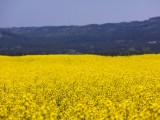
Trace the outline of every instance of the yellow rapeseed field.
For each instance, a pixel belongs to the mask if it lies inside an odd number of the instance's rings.
[[[91,55],[34,55],[32,56],[24,56],[16,57],[0,56],[0,120],[160,120],[160,55],[143,55],[124,57],[120,56],[116,57],[112,57]]]

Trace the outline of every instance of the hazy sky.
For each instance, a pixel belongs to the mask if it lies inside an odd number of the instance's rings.
[[[160,16],[160,0],[0,0],[0,27],[9,27],[32,26],[47,26],[52,25],[56,26],[61,25],[83,25],[96,23],[98,24],[116,22],[120,22],[138,20],[143,20],[147,19],[151,17]]]

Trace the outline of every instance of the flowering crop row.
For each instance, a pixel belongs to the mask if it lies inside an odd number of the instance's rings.
[[[160,55],[145,55],[125,57],[117,56],[119,57],[111,57],[91,55],[40,55],[34,56],[13,57],[0,56],[0,119],[5,120],[24,120],[22,119],[31,120],[60,120],[58,119],[65,120],[116,120],[160,120]]]

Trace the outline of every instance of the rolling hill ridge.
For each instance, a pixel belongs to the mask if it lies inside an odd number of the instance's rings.
[[[113,23],[99,24],[101,25],[96,24],[92,24],[83,26],[55,26],[33,27],[20,27],[4,28],[0,28],[0,54],[5,55],[15,55],[38,54],[91,54],[114,55],[128,55],[132,54],[155,53],[160,53],[160,17],[155,17],[144,21],[135,21],[129,22]]]

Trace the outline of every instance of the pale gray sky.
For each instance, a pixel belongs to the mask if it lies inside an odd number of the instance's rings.
[[[144,20],[149,18],[152,17],[160,16],[160,0],[0,0],[0,27],[9,27],[32,26],[46,26],[53,25],[51,26],[68,25],[78,25],[95,24],[93,23],[99,24],[117,22],[131,21],[138,20]]]

